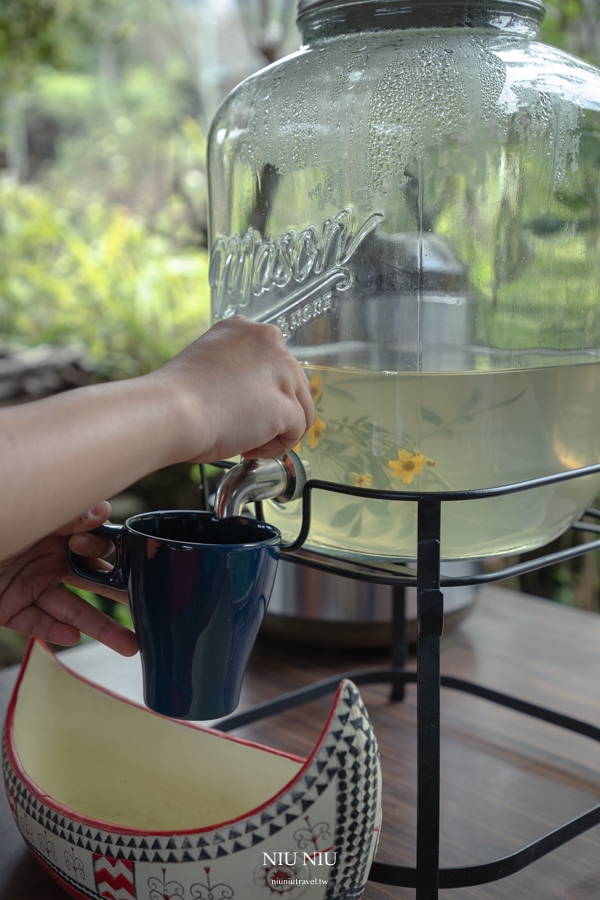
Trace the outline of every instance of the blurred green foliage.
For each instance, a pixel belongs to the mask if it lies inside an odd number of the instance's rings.
[[[109,599],[86,590],[69,586],[68,589],[101,611],[109,615],[118,622],[133,631],[133,623],[130,610],[127,605]],[[87,642],[93,640],[82,634],[82,642]]]
[[[84,343],[97,366],[97,371],[103,378],[120,378],[149,371],[167,359],[204,330],[208,321],[207,260],[205,252],[187,253],[174,247],[173,241],[153,232],[143,218],[124,208],[107,206],[96,200],[74,214],[65,206],[57,208],[49,194],[34,187],[7,182],[0,184],[0,330],[3,335],[30,343]]]
[[[177,29],[168,0],[51,0],[3,4],[0,15],[3,124],[0,141],[6,165],[0,181],[0,335],[32,345],[39,342],[84,344],[95,363],[98,378],[120,378],[149,371],[167,360],[209,326],[206,236],[205,138],[198,124],[199,102],[194,81],[178,42]]]
[[[600,17],[600,5],[597,0],[545,0],[546,15],[542,28],[542,37],[547,42],[584,58],[588,58],[592,63],[597,61],[600,47],[595,46],[595,41],[589,42],[590,31],[593,33]],[[586,33],[588,38],[581,39]]]
[[[33,67],[40,63],[61,67],[78,61],[80,47],[89,44],[94,32],[94,20],[100,10],[108,6],[111,0],[52,0],[48,2],[41,0],[5,0],[0,6],[0,59],[1,93],[12,91],[28,83]]]

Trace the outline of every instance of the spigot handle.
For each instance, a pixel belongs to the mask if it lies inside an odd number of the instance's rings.
[[[271,459],[262,459],[244,460],[225,474],[218,488],[215,503],[215,513],[218,518],[223,518],[241,515],[245,503],[273,499],[284,504],[301,496],[305,484],[309,477],[308,466],[294,451],[290,451],[282,457]]]

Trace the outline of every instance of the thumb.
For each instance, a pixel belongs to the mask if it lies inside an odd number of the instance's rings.
[[[77,534],[90,531],[106,522],[111,513],[111,507],[109,501],[102,501],[91,509],[57,529],[55,534],[62,535],[68,535]]]

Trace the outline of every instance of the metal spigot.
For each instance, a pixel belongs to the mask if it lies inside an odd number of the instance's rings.
[[[273,499],[282,504],[299,498],[309,477],[308,465],[294,451],[290,451],[282,457],[271,459],[260,459],[244,460],[226,473],[218,488],[215,503],[215,513],[218,518],[241,516],[244,505],[249,502]]]

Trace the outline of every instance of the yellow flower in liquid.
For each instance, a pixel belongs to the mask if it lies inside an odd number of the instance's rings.
[[[327,426],[327,424],[317,415],[313,424],[306,434],[309,444],[310,449],[315,449]]]
[[[350,473],[353,480],[354,486],[360,488],[370,488],[372,484],[373,479],[371,474]]]
[[[393,477],[401,477],[403,483],[408,484],[412,483],[414,476],[421,473],[423,467],[433,461],[429,461],[424,455],[418,452],[413,455],[406,449],[403,449],[398,452],[398,460],[389,460],[388,465],[392,471]]]
[[[317,403],[322,393],[322,379],[318,375],[314,374],[310,378],[310,391],[313,403]]]

